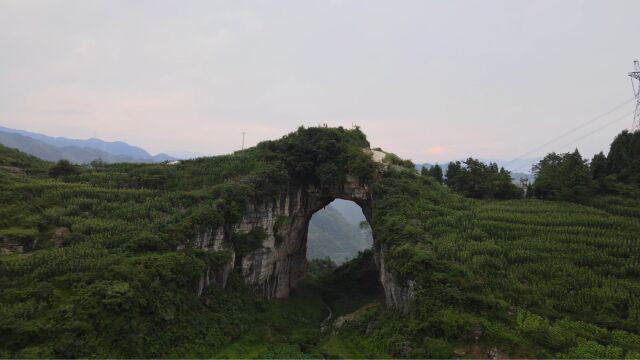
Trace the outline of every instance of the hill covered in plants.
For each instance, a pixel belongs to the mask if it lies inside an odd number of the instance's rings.
[[[184,161],[179,164],[96,164],[86,167],[45,162],[0,146],[0,237],[4,253],[0,258],[0,357],[227,357],[294,358],[480,357],[506,355],[514,357],[618,358],[640,356],[640,249],[637,199],[625,200],[613,191],[585,203],[522,199],[500,201],[469,199],[455,193],[431,177],[418,175],[411,163],[389,155],[384,172],[364,149],[370,144],[358,129],[302,128],[288,136],[230,155]],[[335,270],[331,264],[311,263],[309,280],[297,288],[290,299],[266,301],[256,298],[243,283],[241,274],[231,273],[225,289],[211,285],[198,297],[197,284],[204,269],[227,263],[229,255],[226,251],[202,251],[192,241],[200,229],[216,224],[229,229],[242,217],[247,201],[275,198],[293,184],[327,187],[342,184],[347,174],[372,187],[374,200],[370,223],[377,246],[387,247],[386,265],[396,278],[412,282],[413,296],[406,314],[384,306],[374,254],[366,252]],[[260,233],[232,235],[234,253],[247,253],[262,246]]]

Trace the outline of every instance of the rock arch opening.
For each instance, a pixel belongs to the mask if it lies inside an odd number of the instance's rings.
[[[334,316],[346,316],[364,307],[377,306],[385,301],[384,291],[379,270],[374,257],[374,241],[372,229],[362,207],[354,201],[339,198],[331,200],[328,204],[311,215],[306,238],[306,259],[307,269],[305,277],[306,289],[316,289],[328,310],[328,316],[321,326],[322,331],[326,330],[327,322]]]
[[[361,208],[361,212],[371,225],[373,205],[371,185],[362,183],[354,176],[347,176],[345,183],[338,186],[322,187],[307,185],[293,185],[274,198],[253,202],[247,202],[241,221],[231,229],[217,228],[198,235],[196,241],[204,248],[215,250],[227,250],[231,256],[229,262],[213,272],[209,267],[204,271],[198,289],[198,294],[212,282],[219,283],[224,287],[228,276],[232,271],[237,271],[257,296],[268,299],[289,297],[291,290],[297,287],[306,276],[308,266],[307,259],[307,240],[309,225],[313,215],[337,199],[351,201]],[[413,294],[413,282],[407,279],[398,279],[386,269],[385,258],[388,250],[383,240],[376,238],[375,225],[372,230],[373,243],[372,250],[369,254],[377,283],[381,285],[384,291],[386,304],[405,311]],[[246,252],[236,252],[233,243],[232,235],[241,239],[249,238],[255,240],[254,249]]]
[[[312,215],[307,232],[307,248],[306,259],[309,261],[329,258],[335,265],[340,265],[356,257],[361,251],[373,249],[373,238],[370,226],[361,208],[351,200],[335,199],[329,204]]]

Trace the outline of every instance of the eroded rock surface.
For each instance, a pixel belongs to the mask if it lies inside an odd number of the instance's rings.
[[[407,312],[415,293],[415,281],[408,279],[400,279],[390,271],[389,271],[385,265],[385,258],[388,251],[386,246],[382,244],[378,244],[378,246],[375,250],[374,255],[379,272],[380,280],[384,290],[386,304],[397,308],[402,312]]]
[[[309,222],[313,214],[329,204],[336,198],[353,201],[360,206],[367,220],[371,222],[373,203],[371,187],[361,184],[355,177],[349,177],[342,186],[324,190],[314,187],[293,187],[273,200],[257,203],[248,203],[242,219],[233,230],[238,233],[246,233],[259,227],[265,231],[266,237],[261,247],[244,256],[235,254],[222,229],[214,229],[200,235],[195,239],[199,247],[213,251],[226,250],[232,253],[231,260],[220,270],[207,269],[202,275],[197,292],[201,294],[204,288],[214,283],[224,287],[230,272],[235,269],[239,270],[246,284],[252,287],[256,295],[267,299],[288,297],[291,291],[305,276],[306,264],[307,237]],[[380,279],[384,288],[387,305],[406,311],[413,295],[413,281],[400,281],[384,267],[385,248],[381,245],[373,231],[375,260],[380,272]],[[381,161],[382,156],[377,156],[376,160]]]

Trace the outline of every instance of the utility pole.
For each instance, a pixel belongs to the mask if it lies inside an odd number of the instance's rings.
[[[244,149],[245,133],[246,132],[242,132],[242,146],[241,150],[243,151]]]
[[[640,61],[636,60],[634,62],[634,71],[629,73],[629,77],[630,77],[635,98],[636,98],[636,106],[635,110],[633,126],[632,127],[632,131],[640,131]]]

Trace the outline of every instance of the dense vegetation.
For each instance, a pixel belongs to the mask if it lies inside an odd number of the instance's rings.
[[[512,199],[521,198],[523,194],[522,190],[512,183],[511,173],[503,168],[498,168],[497,163],[486,164],[476,159],[470,158],[462,163],[458,161],[449,163],[447,170],[445,184],[452,190],[460,193],[468,197],[479,199]],[[441,183],[442,175],[434,166],[429,174]]]
[[[0,145],[0,165],[5,172],[16,173],[27,173],[31,175],[43,175],[50,165],[47,162],[26,154],[20,151]]]
[[[389,174],[381,181],[373,222],[375,238],[396,245],[390,255],[390,267],[401,276],[416,279],[418,288],[411,317],[400,322],[389,319],[390,324],[380,328],[377,340],[397,338],[399,343],[406,342],[413,344],[411,356],[449,357],[455,348],[465,349],[468,355],[475,340],[486,348],[495,347],[513,356],[528,357],[637,357],[640,343],[639,309],[640,285],[637,281],[640,270],[640,242],[637,236],[640,226],[638,218],[617,215],[621,208],[602,205],[600,209],[563,203],[526,200],[508,201],[465,201],[452,195],[429,178],[416,179],[412,174]],[[433,343],[439,353],[429,353],[427,343]]]
[[[537,198],[551,200],[562,200],[590,204],[597,204],[607,200],[605,196],[616,196],[625,197],[629,202],[639,198],[638,190],[640,186],[640,132],[631,133],[624,131],[616,137],[611,145],[608,155],[601,153],[595,155],[591,162],[583,158],[577,149],[571,153],[560,154],[552,153],[548,155],[532,168],[537,179],[533,185],[534,194]]]
[[[440,183],[444,183],[444,175],[441,167],[437,164],[428,168],[422,165],[421,171],[421,175],[424,176],[430,176]]]
[[[106,164],[97,161],[86,167],[75,166],[66,161],[50,164],[5,147],[0,148],[0,240],[4,254],[0,259],[0,357],[105,357],[210,356],[212,351],[247,329],[258,309],[251,296],[232,278],[229,291],[205,294],[202,299],[196,296],[196,287],[204,267],[216,267],[226,262],[229,255],[224,252],[202,252],[193,241],[198,233],[210,228],[223,227],[233,241],[234,250],[239,257],[260,246],[265,235],[258,230],[245,234],[232,234],[232,225],[239,221],[247,200],[265,198],[286,190],[292,184],[334,186],[350,172],[364,182],[372,180],[374,162],[361,150],[369,145],[360,130],[301,128],[296,132],[276,141],[263,142],[254,148],[231,155],[185,161],[178,165]]]
[[[369,144],[359,130],[303,128],[287,136],[231,155],[185,161],[178,164],[99,164],[83,167],[47,163],[0,146],[0,241],[11,253],[0,255],[0,357],[259,357],[266,358],[343,357],[485,357],[490,350],[514,357],[640,358],[640,219],[636,173],[625,170],[636,165],[637,134],[625,134],[595,173],[593,162],[588,168],[594,193],[581,204],[533,199],[504,201],[469,199],[451,191],[430,176],[419,176],[408,162],[389,155],[389,169],[373,183],[375,165],[361,149]],[[267,302],[255,300],[235,273],[224,291],[210,285],[201,297],[196,296],[196,286],[203,268],[219,266],[229,258],[225,252],[203,252],[192,242],[198,232],[219,225],[229,232],[242,214],[246,200],[272,197],[292,184],[338,185],[349,173],[374,186],[374,206],[371,227],[379,244],[389,248],[386,265],[400,278],[415,280],[416,295],[406,315],[383,307],[372,253],[368,252],[334,270],[332,264],[320,261],[312,265],[313,275],[290,299]],[[259,246],[263,235],[258,231],[248,234],[229,234],[238,253],[245,253]],[[495,179],[502,185],[502,172],[480,167],[480,179]],[[331,308],[334,324],[322,333],[321,326],[328,312]],[[476,171],[474,163],[468,164],[459,171]]]

